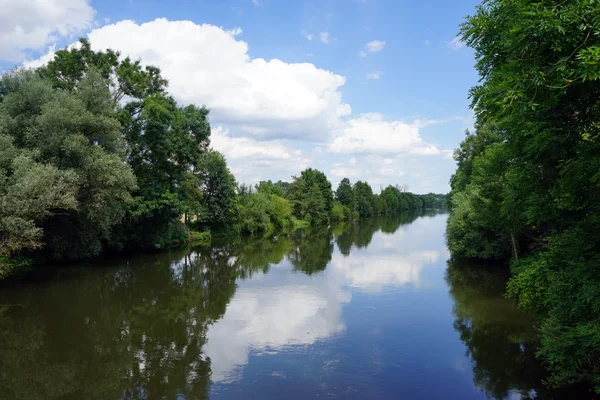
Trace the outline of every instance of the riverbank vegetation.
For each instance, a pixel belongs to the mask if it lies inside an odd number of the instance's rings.
[[[477,118],[474,132],[470,133],[455,152],[458,168],[451,180],[449,203],[452,213],[448,221],[447,240],[454,257],[509,260],[512,276],[509,282],[507,296],[518,298],[520,306],[541,318],[541,344],[537,353],[553,373],[547,382],[555,388],[577,383],[592,383],[600,394],[600,39],[600,3],[581,0],[544,2],[492,0],[484,2],[473,16],[468,17],[461,30],[462,40],[475,51],[480,84],[471,89],[472,106]]]
[[[81,40],[79,46],[57,52],[53,60],[37,70],[16,70],[6,73],[0,82],[0,279],[29,266],[32,257],[50,261],[87,259],[109,251],[161,249],[193,242],[206,242],[212,236],[243,234],[267,234],[275,230],[287,230],[362,217],[441,207],[446,203],[443,195],[415,195],[391,186],[377,196],[366,182],[351,183],[345,178],[335,194],[324,172],[308,168],[288,182],[260,182],[257,186],[238,185],[223,156],[210,147],[209,111],[205,106],[179,105],[167,90],[168,82],[162,77],[159,69],[125,57],[114,51],[94,52],[86,40]]]

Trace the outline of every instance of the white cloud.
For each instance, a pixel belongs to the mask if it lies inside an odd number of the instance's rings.
[[[291,138],[310,140],[317,137],[323,140],[323,136],[340,124],[340,118],[350,114],[350,106],[343,102],[339,89],[347,81],[344,77],[316,67],[310,63],[287,63],[277,59],[251,58],[248,54],[248,44],[235,36],[242,32],[237,29],[230,31],[211,25],[198,25],[190,21],[169,21],[165,19],[159,19],[142,24],[127,20],[92,30],[88,36],[95,50],[110,48],[120,50],[122,54],[141,59],[144,63],[159,66],[164,76],[169,79],[169,90],[181,104],[206,104],[211,110],[211,121],[228,129],[264,139]]]
[[[306,39],[310,41],[311,40],[313,39],[314,35],[304,30],[301,31],[302,36],[306,38]]]
[[[386,43],[386,41],[374,40],[372,41],[367,43],[366,45],[366,49],[370,52],[374,53],[375,52],[380,52],[385,47]]]
[[[338,166],[334,166],[334,168],[330,169],[329,174],[337,178],[345,178],[343,177],[351,178],[355,178],[361,175],[357,168]]]
[[[344,127],[340,130],[329,145],[329,151],[336,153],[364,153],[387,154],[410,153],[424,155],[439,154],[440,152],[436,147],[424,142],[420,136],[418,127],[399,121],[386,121],[379,113],[362,114],[360,117],[348,120]]]
[[[218,126],[211,131],[211,144],[214,149],[224,154],[230,168],[239,182],[253,182],[267,178],[272,178],[273,170],[285,174],[283,179],[289,179],[290,175],[295,174],[309,166],[310,159],[304,156],[303,152],[287,145],[280,140],[259,141],[251,137],[234,137],[230,135],[229,131],[221,126]]]
[[[211,381],[218,383],[228,383],[241,378],[241,368],[248,363],[248,356],[251,351],[271,353],[280,351],[284,346],[296,346],[309,345],[343,331],[345,327],[341,319],[341,304],[350,301],[349,296],[337,288],[319,287],[300,275],[294,283],[285,285],[273,285],[268,282],[258,288],[240,288],[229,304],[223,318],[211,325],[207,333],[207,342],[203,349],[204,353],[211,359]],[[267,281],[272,277],[266,276]]]
[[[457,36],[454,38],[449,42],[448,43],[448,48],[452,51],[457,51],[466,46],[465,45],[465,44],[460,36]]]
[[[91,26],[95,12],[87,0],[0,0],[0,60],[13,61],[20,61],[26,58],[26,51],[31,50],[39,50],[53,43],[59,38],[76,34]]]
[[[430,40],[427,39],[425,40],[424,41],[425,46],[430,46],[431,43]]]
[[[319,36],[322,43],[326,44],[330,43],[331,37],[330,38],[330,33],[326,31],[319,33]]]
[[[368,54],[364,51],[359,51],[358,54],[360,57],[366,57],[367,55]]]
[[[263,5],[261,0],[252,0],[253,5],[256,6],[261,6]]]
[[[401,286],[407,284],[412,284],[418,287],[421,283],[421,270],[427,264],[434,264],[440,257],[439,251],[423,250],[404,254],[393,253],[375,256],[366,252],[353,252],[351,257],[345,257],[337,252],[332,258],[331,268],[344,276],[344,280],[347,285],[368,292],[380,292],[385,286]],[[387,243],[383,239],[380,246],[386,246],[390,249],[398,243],[393,242]]]
[[[373,71],[375,72],[370,72],[366,74],[367,79],[373,80],[377,80],[381,78],[382,74],[382,72],[378,71]]]

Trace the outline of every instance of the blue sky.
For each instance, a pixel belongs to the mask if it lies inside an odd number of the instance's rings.
[[[210,108],[214,147],[225,154],[239,182],[253,183],[260,179],[286,179],[308,166],[323,170],[335,186],[346,175],[352,180],[368,180],[376,191],[388,184],[405,184],[414,192],[447,192],[449,178],[455,167],[451,154],[473,122],[467,95],[470,87],[477,83],[472,51],[455,39],[462,19],[473,12],[478,2],[469,0],[453,2],[438,0],[407,1],[393,0],[201,0],[141,1],[31,0],[25,4],[19,0],[5,0],[6,5],[0,8],[0,68],[5,70],[20,65],[37,66],[50,56],[53,49],[70,45],[80,36],[89,36],[95,49],[110,47],[160,67],[170,82],[171,91],[180,104],[205,104]]]

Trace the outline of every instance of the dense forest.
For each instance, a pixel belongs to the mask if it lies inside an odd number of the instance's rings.
[[[162,77],[159,69],[125,57],[114,51],[93,52],[88,41],[82,39],[77,47],[56,52],[54,59],[37,70],[14,70],[3,75],[0,85],[0,279],[25,268],[34,260],[74,260],[90,258],[109,251],[160,249],[206,239],[211,235],[250,234],[373,216],[397,214],[404,211],[437,208],[445,206],[445,195],[416,195],[389,185],[377,196],[367,182],[343,180],[335,192],[323,172],[309,168],[288,182],[264,181],[253,187],[237,183],[222,154],[210,148],[209,109],[193,105],[179,105],[167,90],[168,82]]]
[[[592,383],[600,394],[600,3],[587,0],[555,1],[491,0],[485,2],[462,24],[461,39],[474,50],[481,82],[471,90],[472,106],[476,114],[475,131],[470,133],[455,152],[458,169],[451,179],[451,190],[448,199],[452,212],[448,221],[447,240],[454,257],[510,261],[511,276],[506,296],[517,299],[520,306],[541,318],[541,344],[537,353],[552,373],[547,383],[556,388],[578,383]]]

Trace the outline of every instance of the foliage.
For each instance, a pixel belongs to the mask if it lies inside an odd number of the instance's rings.
[[[210,231],[196,232],[198,231],[194,231],[190,232],[190,240],[192,244],[196,244],[205,245],[210,243],[211,241],[211,235]]]
[[[374,208],[372,203],[373,199],[373,194],[372,190],[370,186],[367,182],[358,181],[353,185],[353,190],[356,210],[360,217],[368,217],[374,215]]]
[[[236,209],[236,182],[234,177],[227,166],[225,159],[222,154],[215,151],[211,151],[203,155],[199,163],[198,170],[196,174],[198,178],[199,188],[202,192],[203,200],[200,209],[196,211],[198,224],[205,226],[214,230],[226,230],[231,229],[234,221]]]
[[[290,183],[279,180],[278,182],[274,183],[270,180],[266,181],[260,181],[256,186],[256,190],[261,193],[270,194],[276,195],[280,197],[285,197],[285,192]]]
[[[238,217],[241,231],[253,234],[257,232],[263,231],[263,232],[272,230],[273,226],[271,222],[270,216],[273,204],[271,203],[269,195],[262,193],[255,193],[240,198],[238,210]]]
[[[118,123],[110,105],[110,97],[103,78],[91,69],[82,80],[78,82],[72,93],[54,89],[44,80],[28,72],[19,71],[7,74],[2,78],[3,94],[0,105],[0,134],[3,138],[2,194],[4,203],[3,232],[14,232],[3,238],[12,238],[3,246],[7,252],[44,247],[56,258],[80,258],[96,255],[102,250],[102,243],[110,237],[111,229],[124,217],[126,204],[131,200],[130,192],[137,186],[132,171],[124,161],[124,153]],[[21,231],[22,238],[15,241],[15,231]]]
[[[293,181],[286,190],[286,198],[292,203],[292,213],[296,218],[305,219],[313,223],[322,223],[327,222],[334,203],[333,194],[330,183],[323,172],[310,168],[301,172],[300,176],[293,177]]]
[[[350,208],[338,202],[335,202],[331,212],[331,220],[339,222],[340,221],[346,221],[350,219],[351,217],[351,213]]]
[[[275,194],[271,194],[270,199],[272,206],[271,205],[270,215],[271,221],[273,225],[279,228],[287,227],[291,224],[292,212],[292,208],[290,202],[286,199],[279,196]]]
[[[352,186],[348,178],[343,178],[340,182],[336,191],[335,196],[337,201],[342,205],[351,208],[354,202],[354,197],[353,193]]]
[[[181,108],[166,92],[167,82],[161,75],[158,68],[151,66],[142,66],[140,60],[134,61],[111,50],[93,52],[87,40],[81,39],[79,45],[67,50],[59,50],[52,61],[38,70],[39,74],[51,82],[55,88],[74,93],[92,70],[97,72],[102,80],[98,85],[107,95],[106,108],[113,110],[120,124],[120,135],[125,141],[120,147],[136,177],[140,189],[133,192],[133,200],[129,203],[124,221],[112,237],[111,244],[114,248],[132,247],[160,247],[174,238],[162,236],[169,235],[182,213],[194,211],[198,208],[199,196],[197,187],[190,173],[197,169],[208,146],[210,133],[207,108],[190,105]],[[96,100],[90,99],[89,104],[98,104]]]
[[[451,181],[450,204],[453,211],[448,223],[448,244],[457,255],[481,258],[512,258],[513,277],[509,284],[509,295],[518,296],[520,305],[543,318],[539,354],[552,369],[551,385],[558,386],[579,382],[593,383],[600,393],[600,276],[598,271],[600,235],[600,82],[598,59],[600,52],[600,3],[583,0],[533,2],[522,0],[487,0],[462,25],[461,38],[474,49],[481,82],[471,90],[472,104],[477,117],[476,132],[468,135],[454,155],[459,167]]]

